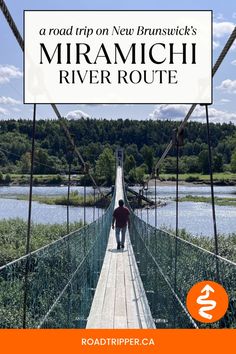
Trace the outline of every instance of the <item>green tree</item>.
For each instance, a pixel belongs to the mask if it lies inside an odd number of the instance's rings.
[[[6,184],[10,184],[11,182],[11,178],[9,174],[8,173],[5,177],[4,183],[5,182]]]
[[[96,172],[98,176],[104,178],[107,184],[110,185],[114,182],[115,168],[115,157],[113,151],[109,148],[105,148],[103,152],[100,154],[98,159],[96,162]]]
[[[138,151],[138,148],[136,144],[132,144],[128,145],[125,149],[125,153],[128,155],[133,155],[137,165],[141,165],[139,164],[143,163],[143,158],[142,154]]]
[[[142,184],[144,182],[145,170],[145,166],[140,166],[135,169],[136,171],[135,170],[136,174],[136,179],[137,183]]]
[[[201,169],[199,167],[199,160],[197,156],[184,156],[181,160],[183,159],[185,163],[186,168],[186,172],[191,173],[201,172]]]
[[[8,164],[8,160],[5,154],[1,151],[0,152],[0,166],[6,166]]]
[[[219,153],[216,153],[214,157],[213,158],[213,171],[218,172],[222,172],[223,170],[223,155]]]
[[[20,169],[22,173],[26,174],[30,172],[31,160],[31,154],[32,153],[28,152],[26,153],[21,156],[20,163]]]
[[[162,166],[161,167],[161,172],[168,173],[176,173],[176,158],[174,157],[167,157],[164,161]]]
[[[151,174],[153,169],[154,158],[154,154],[153,150],[150,146],[144,145],[141,150],[142,156],[143,154],[144,162],[148,168],[148,173]]]
[[[232,155],[231,158],[231,171],[234,173],[236,173],[236,150],[235,150]]]
[[[204,174],[208,174],[209,172],[209,168],[208,151],[206,150],[202,150],[204,151],[201,151],[198,158],[199,162],[199,166],[202,173]]]
[[[136,166],[136,162],[133,155],[127,155],[125,158],[124,165],[124,169],[125,175],[128,174],[129,174],[130,170],[134,169]]]

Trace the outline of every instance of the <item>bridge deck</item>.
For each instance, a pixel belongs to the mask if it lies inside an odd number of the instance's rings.
[[[126,236],[125,250],[116,250],[115,231],[111,229],[103,265],[97,286],[87,323],[87,328],[155,328],[141,280],[139,274],[128,232]],[[116,189],[116,207],[118,204],[118,200],[123,198],[122,181],[122,170],[119,166],[117,170]]]

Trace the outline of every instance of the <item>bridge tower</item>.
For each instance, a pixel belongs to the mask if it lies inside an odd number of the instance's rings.
[[[119,146],[116,150],[116,169],[119,166],[123,168],[123,163],[124,153],[124,149],[120,147]]]

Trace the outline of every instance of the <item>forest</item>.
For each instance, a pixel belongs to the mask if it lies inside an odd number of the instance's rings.
[[[145,174],[153,174],[156,163],[162,154],[173,135],[173,130],[178,127],[179,122],[173,121],[157,121],[149,120],[145,121],[129,120],[113,120],[83,118],[76,120],[63,120],[71,134],[84,159],[89,165],[97,178],[110,184],[114,176],[114,150],[119,146],[124,148],[125,156],[124,166],[126,175],[133,182],[139,182]],[[68,173],[68,162],[72,162],[72,174],[84,174],[83,169],[75,155],[71,149],[59,120],[37,120],[36,129],[36,144],[34,173],[38,175],[54,174],[59,176]],[[11,174],[28,174],[30,170],[30,165],[32,129],[32,122],[28,120],[1,120],[0,125],[0,183],[10,182]],[[192,174],[197,173],[208,174],[208,153],[206,125],[198,122],[189,122],[184,132],[184,146],[180,148],[180,173]],[[236,172],[236,125],[231,124],[210,124],[211,140],[213,152],[213,172]],[[177,152],[173,148],[162,165],[160,173],[168,174],[175,173],[176,169],[175,157]]]

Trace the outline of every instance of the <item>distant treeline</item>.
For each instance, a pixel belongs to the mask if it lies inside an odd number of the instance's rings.
[[[82,119],[65,121],[70,132],[83,157],[99,177],[106,177],[105,169],[109,170],[114,162],[112,154],[118,145],[123,147],[125,152],[125,168],[131,179],[136,179],[143,173],[152,173],[155,164],[162,154],[171,138],[173,130],[180,124],[174,121],[147,121],[127,120]],[[38,120],[36,130],[36,155],[35,174],[57,174],[68,171],[68,162],[71,158],[70,145],[58,120]],[[32,132],[32,122],[27,120],[9,120],[0,122],[0,167],[2,173],[15,173],[24,174],[29,173],[30,163],[30,155]],[[184,132],[184,145],[180,150],[180,173],[192,173],[197,172],[208,173],[208,162],[206,125],[195,122],[189,122]],[[236,172],[236,126],[232,124],[210,124],[213,153],[213,168],[215,172],[227,171]],[[176,152],[172,149],[162,167],[162,172],[169,173],[175,172],[174,156]],[[72,160],[72,170],[83,173],[83,169],[75,156]]]

